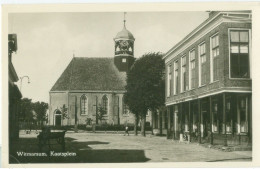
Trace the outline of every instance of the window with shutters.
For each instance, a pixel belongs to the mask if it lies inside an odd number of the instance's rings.
[[[247,30],[230,30],[230,68],[231,78],[249,78],[250,74],[249,73],[249,31]]]

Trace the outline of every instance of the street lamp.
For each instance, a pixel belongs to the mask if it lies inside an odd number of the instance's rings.
[[[22,84],[23,78],[27,78],[28,82],[29,85],[30,81],[29,76],[23,76],[21,77],[20,78],[21,82],[20,83],[20,91],[22,94]]]

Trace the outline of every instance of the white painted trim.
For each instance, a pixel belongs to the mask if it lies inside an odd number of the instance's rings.
[[[199,74],[198,78],[199,82],[199,87],[203,86],[201,84],[201,62],[200,49],[201,45],[205,44],[205,54],[207,58],[206,48],[206,44],[204,40],[203,42],[201,42],[198,46],[198,64]]]
[[[162,58],[165,59],[167,57],[175,50],[184,43],[188,40],[198,32],[204,27],[206,26],[216,18],[222,14],[222,12],[219,13],[215,16],[210,19],[210,20],[206,22],[202,25],[194,29],[197,29],[195,32],[190,35],[189,35],[183,39],[181,43],[175,46],[167,52],[165,56]],[[222,19],[221,17],[220,19]]]
[[[213,74],[213,59],[214,61],[212,50],[212,38],[216,36],[217,36],[219,36],[219,33],[218,31],[217,33],[216,33],[211,36],[210,37],[210,83],[213,83],[214,79]],[[219,37],[218,37],[218,41],[219,39]],[[224,56],[223,57],[224,59]]]
[[[97,90],[69,90],[71,91],[65,90],[67,91],[51,91],[48,93],[67,93],[65,92],[72,93],[124,93],[127,92],[122,90],[116,91],[103,91],[99,90],[101,91]]]
[[[172,65],[170,64],[168,64],[167,67],[167,97],[170,97],[171,93],[169,92],[171,91],[170,88],[171,88],[170,84],[170,80],[169,76],[170,78],[169,73]]]
[[[205,92],[201,94],[202,95],[196,97],[195,95],[190,96],[183,98],[173,101],[166,102],[165,105],[168,106],[178,103],[194,100],[199,99],[197,98],[202,98],[218,94],[227,92],[232,93],[252,93],[252,91],[240,90],[232,90],[224,88],[222,89],[224,90],[213,92],[215,91],[213,91],[209,93],[210,92]],[[244,89],[248,89],[250,88],[246,88]],[[240,88],[241,90],[241,87]]]
[[[180,81],[180,91],[181,93],[184,92],[183,85],[183,65],[182,67],[183,62],[183,58],[186,57],[186,66],[187,64],[187,59],[186,54],[183,54],[181,57],[181,61],[180,68],[181,66],[180,71],[180,76],[181,74]],[[187,69],[186,71],[186,76],[187,74]]]
[[[251,72],[252,68],[251,70],[251,48],[252,48],[251,44],[252,46],[251,42],[252,38],[251,37],[251,29],[247,28],[228,28],[228,47],[229,55],[228,53],[229,57],[229,79],[232,80],[251,80],[252,75]],[[232,78],[231,75],[231,60],[230,56],[231,58],[230,53],[231,53],[230,48],[230,31],[232,31],[233,30],[244,30],[248,31],[249,35],[248,34],[249,38],[249,71],[250,75],[249,73],[249,78]]]
[[[206,28],[206,29],[191,40],[185,45],[184,44],[181,48],[177,49],[179,47],[184,43],[190,39],[191,37],[191,36],[188,38],[184,38],[183,42],[177,46],[176,46],[168,51],[163,58],[165,60],[165,64],[174,58],[186,49],[196,42],[202,37],[203,37],[207,34],[212,30],[219,26],[220,24],[225,23],[251,23],[251,19],[244,20],[240,20],[236,21],[232,20],[229,18],[222,18],[224,17],[217,19],[216,23],[211,26]],[[192,36],[195,34],[194,32]],[[205,27],[205,26],[206,25],[202,26]]]

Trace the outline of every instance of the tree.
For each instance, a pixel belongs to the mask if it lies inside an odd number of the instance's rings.
[[[160,107],[164,105],[165,97],[165,92],[164,71],[165,67],[162,58],[163,55],[160,53],[146,53],[141,58],[137,59],[127,74],[127,81],[125,97],[125,101],[129,108],[132,113],[136,115],[136,120],[135,125],[137,126],[139,118],[141,118],[141,133],[144,137],[145,135],[146,114],[148,110],[155,111]]]
[[[32,104],[33,106],[32,100],[27,98],[24,98],[20,100],[20,110],[21,116],[23,119],[24,120],[30,122],[28,121],[33,121],[33,114],[32,112],[33,108]]]
[[[60,107],[60,108],[63,120],[64,119],[69,119],[68,110],[67,112],[68,109],[64,103],[62,107]]]
[[[97,119],[100,120],[100,121],[102,125],[102,120],[103,120],[106,113],[106,111],[104,107],[100,104],[99,103],[97,115]]]
[[[43,121],[47,121],[48,118],[46,113],[48,109],[48,104],[44,102],[38,102],[40,101],[36,102],[33,104],[33,110],[35,111],[36,115],[36,120],[41,123],[40,124],[41,126],[43,123]]]

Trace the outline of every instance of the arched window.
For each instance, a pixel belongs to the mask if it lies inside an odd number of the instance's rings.
[[[102,106],[106,113],[105,114],[109,113],[108,112],[108,99],[106,95],[105,94],[102,98]]]
[[[80,100],[81,100],[80,104],[81,102],[81,113],[82,115],[86,115],[88,110],[88,101],[86,96],[84,95],[82,95]]]
[[[129,109],[127,105],[125,103],[125,99],[124,95],[122,99],[123,109],[123,114],[126,115],[129,113]]]

